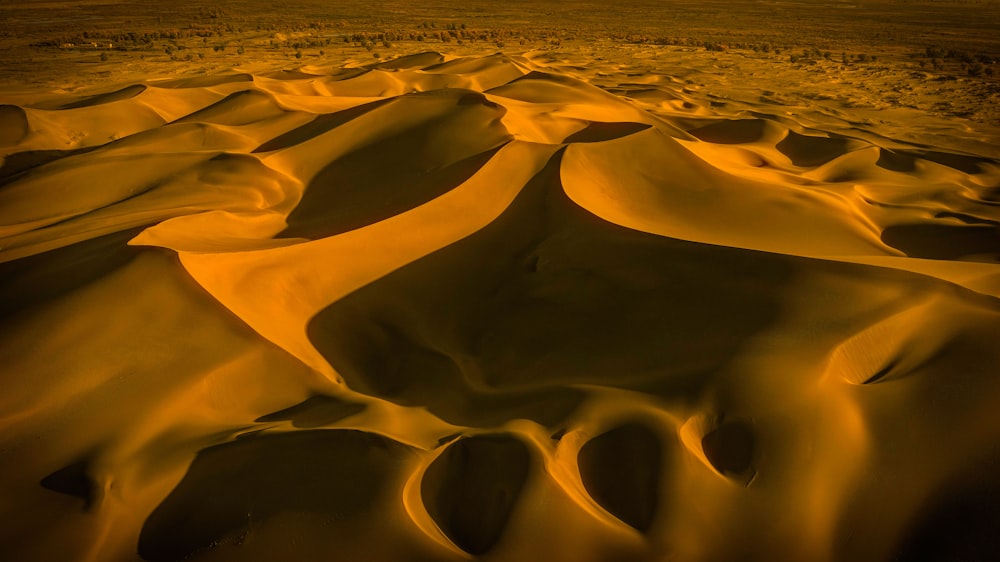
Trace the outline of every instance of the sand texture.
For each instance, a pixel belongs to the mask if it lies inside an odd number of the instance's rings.
[[[821,99],[786,98],[731,83],[703,88],[662,61],[637,73],[602,59],[537,52],[460,57],[424,52],[385,62],[146,80],[79,94],[5,100],[0,118],[0,559],[15,561],[628,561],[864,561],[983,560],[1000,559],[1000,136],[951,121],[896,113],[881,122]]]

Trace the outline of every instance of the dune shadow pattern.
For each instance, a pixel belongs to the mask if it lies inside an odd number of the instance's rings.
[[[454,101],[454,110],[420,123],[396,134],[358,148],[325,166],[307,186],[302,200],[287,218],[288,227],[279,236],[290,237],[320,238],[338,234],[383,220],[415,207],[447,192],[462,184],[481,168],[510,138],[500,119],[506,110],[476,92],[457,89],[437,93],[435,97]],[[377,120],[380,102],[319,118],[294,133],[311,136],[367,114]],[[461,152],[454,153],[456,142],[440,137],[440,131],[462,131]],[[281,137],[257,150],[271,149],[284,144]],[[406,101],[419,103],[419,96]],[[379,168],[383,173],[372,174]]]
[[[253,323],[238,305],[217,312],[247,321],[241,341],[267,361],[223,357],[205,376],[219,378],[247,364],[250,378],[281,364],[297,402],[247,413],[214,402],[202,406],[232,425],[202,442],[181,480],[145,518],[132,552],[147,560],[310,558],[329,547],[327,559],[509,559],[521,551],[504,540],[544,515],[579,508],[572,522],[647,548],[683,516],[671,495],[684,475],[696,473],[720,506],[747,490],[758,466],[789,459],[767,449],[785,445],[758,419],[712,411],[716,424],[682,435],[682,418],[741,401],[718,387],[733,383],[739,390],[770,378],[769,392],[794,413],[794,390],[782,395],[785,381],[800,381],[800,373],[763,374],[773,355],[810,342],[772,329],[805,328],[830,341],[897,311],[891,298],[909,290],[920,296],[966,298],[966,289],[904,270],[761,250],[760,239],[787,235],[765,217],[734,225],[733,245],[696,241],[703,231],[690,226],[715,215],[714,192],[737,198],[719,223],[758,212],[740,208],[741,195],[777,217],[814,212],[853,245],[855,234],[866,240],[877,258],[998,262],[1000,234],[993,209],[1000,193],[991,182],[997,161],[900,142],[888,148],[765,113],[713,118],[704,114],[672,119],[642,109],[641,99],[678,101],[695,110],[695,96],[652,87],[604,88],[503,55],[451,60],[435,52],[326,73],[315,68],[255,75],[198,76],[129,87],[40,107],[0,106],[0,145],[13,146],[0,169],[0,193],[17,205],[35,211],[59,194],[79,196],[54,217],[9,215],[3,242],[25,256],[0,262],[0,327],[17,329],[17,321],[105,279],[130,263],[139,252],[161,251],[130,246],[141,218],[161,227],[137,243],[170,247],[195,281],[227,307],[240,299],[247,266],[264,278],[289,260],[333,249],[329,267],[247,281],[249,299],[287,290],[273,309],[353,275],[350,251],[364,252],[367,234],[420,238],[423,233],[365,227],[455,201],[441,197],[464,186],[485,192],[517,175],[495,170],[493,159],[522,151],[510,164],[542,166],[532,177],[503,192],[509,205],[455,239],[401,253],[396,268],[327,301],[313,293],[294,318],[296,323],[277,323],[320,354],[312,371],[296,361],[301,351]],[[898,530],[897,558],[903,561],[997,557],[998,492],[981,473],[972,485],[944,485],[940,496],[923,489],[917,511]],[[905,385],[916,396],[920,377],[898,375],[917,345],[886,351],[880,338],[891,341],[898,324],[862,341],[844,362],[856,366],[854,385],[843,391],[841,371],[820,381],[824,358],[797,363],[811,395],[886,392]],[[52,461],[29,480],[34,491],[102,517],[104,493],[94,476],[117,460],[74,452]],[[634,164],[637,205],[658,205],[657,190],[676,189],[666,213],[615,215],[616,196],[588,200],[603,185],[564,172],[574,152],[628,154],[600,172],[609,183]],[[59,128],[79,122],[96,129],[117,113],[127,114],[112,134],[67,138]],[[162,430],[191,427],[191,420],[153,400]],[[123,166],[150,173],[149,181],[117,185],[105,173]],[[123,352],[121,372],[95,358],[116,382],[130,374],[132,356]],[[307,96],[352,91],[353,100],[310,104]],[[170,123],[149,114],[149,105],[170,100]],[[804,477],[828,444],[816,441],[816,455],[794,466]],[[734,189],[686,184],[732,177]],[[985,326],[995,311],[984,305],[975,319]],[[856,437],[866,432],[863,407],[858,407]],[[434,422],[408,428],[391,416]],[[323,359],[337,376],[318,382]],[[824,204],[847,202],[851,212],[828,211]],[[940,208],[920,208],[911,201],[923,197]],[[743,154],[716,167],[717,154]],[[193,262],[219,258],[197,274]],[[71,411],[89,395],[65,399]],[[636,95],[624,105],[611,91]]]
[[[504,435],[486,435],[462,438],[450,445],[430,466],[422,479],[421,494],[429,514],[448,537],[458,546],[470,554],[479,555],[488,552],[499,539],[529,475],[531,460],[528,448],[516,438]]]
[[[40,481],[40,485],[44,488],[55,492],[79,498],[83,501],[82,507],[83,511],[89,510],[94,503],[96,491],[96,485],[88,473],[90,469],[91,462],[88,458],[84,457],[48,475]]]
[[[89,283],[97,280],[124,266],[138,255],[141,249],[126,244],[146,227],[138,227],[93,238],[47,252],[7,262],[0,263],[0,290],[4,295],[0,302],[0,318],[6,318],[18,312],[47,302],[85,286]]]
[[[1000,534],[996,533],[1000,525],[1000,487],[996,480],[996,472],[1000,465],[1000,457],[994,449],[983,453],[987,455],[974,469],[962,471],[938,489],[912,514],[911,521],[895,550],[894,560],[901,562],[929,562],[935,560],[976,561],[995,560],[1000,558]]]
[[[487,227],[350,294],[321,311],[310,321],[307,332],[312,342],[353,388],[406,405],[421,405],[450,423],[472,425],[520,415],[550,426],[573,409],[574,384],[596,384],[655,392],[661,384],[674,389],[678,379],[701,379],[724,366],[746,340],[768,324],[778,311],[773,289],[787,282],[794,268],[781,257],[675,240],[627,229],[599,219],[570,201],[562,190],[559,177],[560,152],[525,187],[509,208]]]
[[[365,409],[364,405],[325,395],[314,395],[300,403],[290,407],[258,418],[254,421],[258,423],[290,421],[295,428],[316,428],[331,424],[361,412]]]
[[[941,260],[950,260],[982,255],[994,262],[1000,261],[1000,225],[973,225],[953,226],[938,224],[898,224],[885,228],[881,236],[884,243],[902,251],[912,257]]]
[[[670,463],[664,463],[664,452],[655,433],[641,424],[631,423],[610,430],[593,438],[584,445],[579,454],[579,464],[582,480],[587,490],[595,500],[617,518],[640,531],[648,530],[654,519],[659,501],[661,473]]]
[[[367,432],[351,430],[309,430],[282,434],[258,435],[201,450],[181,482],[146,520],[139,538],[138,553],[143,559],[153,561],[173,561],[186,559],[223,541],[239,542],[251,526],[263,524],[284,513],[307,513],[330,521],[330,532],[349,533],[352,522],[371,514],[380,500],[399,493],[399,476],[414,452],[408,447],[390,439]]]

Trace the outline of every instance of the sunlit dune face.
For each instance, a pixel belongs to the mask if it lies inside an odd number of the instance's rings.
[[[179,560],[566,561],[899,561],[999,559],[1000,501],[998,295],[995,184],[1000,165],[990,158],[875,143],[879,132],[821,133],[805,116],[767,114],[759,101],[718,116],[721,107],[658,75],[592,74],[590,84],[555,59],[497,55],[456,59],[425,53],[363,68],[181,78],[35,107],[0,106],[1,142],[19,143],[0,169],[0,314],[0,383],[0,477],[11,500],[0,503],[0,559]],[[93,133],[69,142],[73,126]],[[99,143],[109,128],[124,138]]]

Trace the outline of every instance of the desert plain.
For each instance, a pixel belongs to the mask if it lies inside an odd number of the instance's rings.
[[[851,1],[388,2],[34,1],[0,4],[0,561],[803,561],[976,561],[1000,559],[1000,6],[996,1]]]

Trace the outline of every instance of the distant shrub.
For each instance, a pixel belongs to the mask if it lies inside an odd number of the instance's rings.
[[[925,53],[927,58],[937,59],[944,58],[948,52],[941,47],[935,46],[930,46],[925,49]]]
[[[956,59],[964,63],[969,64],[975,62],[975,58],[970,54],[966,52],[959,50],[949,50],[948,54],[948,58]]]
[[[301,51],[296,51],[294,55],[296,59],[300,59],[302,58],[302,54]]]
[[[976,77],[980,76],[984,73],[985,69],[984,64],[977,62],[970,64],[967,71],[970,76]]]
[[[104,62],[108,60],[108,56],[106,52],[102,52],[100,55],[100,59],[103,63]]]

